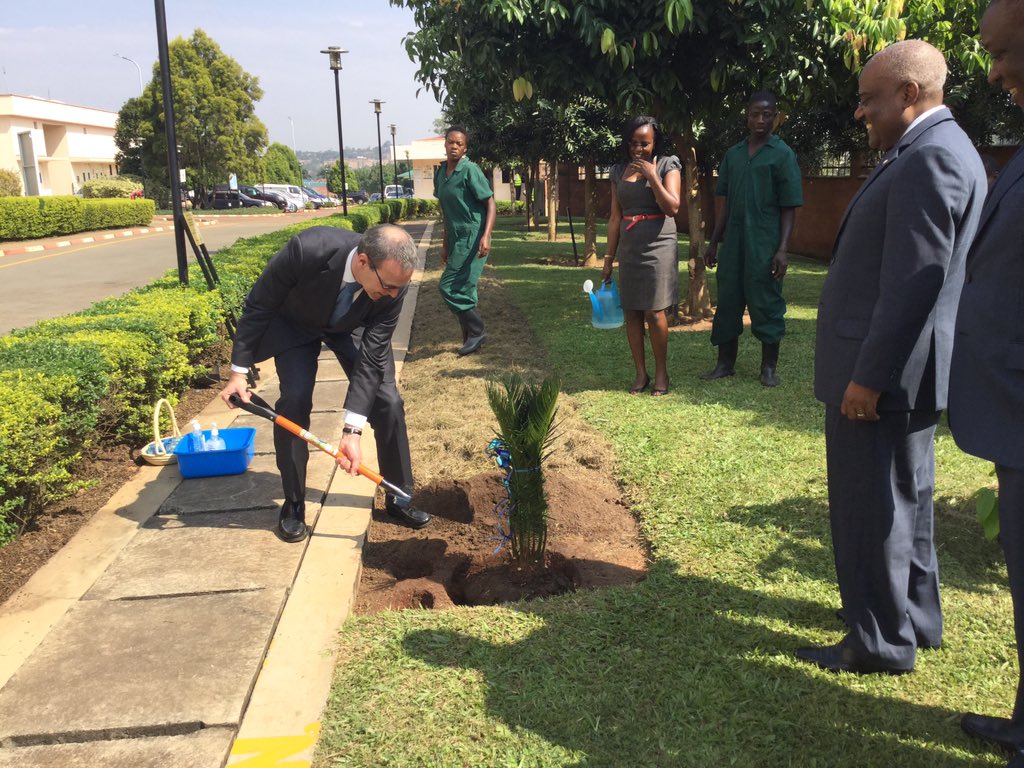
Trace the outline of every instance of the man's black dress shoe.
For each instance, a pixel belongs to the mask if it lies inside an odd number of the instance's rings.
[[[941,648],[941,641],[937,642],[925,641],[920,635],[917,639],[917,644],[918,650],[937,650]],[[844,609],[840,608],[835,611],[835,615],[838,620],[845,625],[849,626],[846,620]]]
[[[301,541],[306,538],[309,530],[305,523],[304,516],[304,502],[295,502],[285,501],[282,505],[279,515],[279,521],[277,529],[277,534],[283,541],[292,543]]]
[[[1008,718],[995,717],[970,713],[966,713],[962,717],[960,723],[963,730],[968,734],[979,739],[1000,745],[1011,750],[1018,750],[1024,747],[1024,721],[1015,721]]]
[[[391,516],[400,520],[408,526],[414,529],[418,529],[427,525],[432,519],[431,515],[408,504],[404,505],[396,501],[392,495],[388,494],[386,498],[385,508],[387,513]]]
[[[795,654],[798,659],[809,662],[829,671],[836,672],[846,671],[856,674],[870,674],[879,673],[895,675],[905,674],[912,671],[914,667],[904,668],[894,667],[871,659],[859,658],[844,641],[832,646],[808,647],[798,649]]]

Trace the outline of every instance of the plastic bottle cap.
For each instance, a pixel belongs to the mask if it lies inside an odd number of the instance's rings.
[[[583,291],[588,294],[592,292],[594,284],[592,280],[589,279],[584,282],[583,287]]]

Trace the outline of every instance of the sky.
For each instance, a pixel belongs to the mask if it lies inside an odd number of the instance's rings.
[[[441,113],[436,100],[415,80],[416,64],[409,60],[401,40],[415,28],[411,10],[391,7],[387,0],[165,0],[168,38],[187,37],[200,27],[249,73],[257,77],[265,95],[256,105],[257,115],[267,127],[270,141],[292,146],[301,152],[338,148],[334,77],[322,49],[337,45],[351,52],[342,56],[341,101],[344,140],[347,147],[377,146],[377,125],[370,99],[382,98],[381,128],[382,142],[390,141],[389,124],[395,123],[397,145],[433,135],[432,123]],[[118,112],[125,100],[139,94],[139,71],[115,53],[136,61],[147,83],[158,59],[154,3],[147,0],[46,0],[34,3],[5,2],[0,21],[0,92],[36,96]]]

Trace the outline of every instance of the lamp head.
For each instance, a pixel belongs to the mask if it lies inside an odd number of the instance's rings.
[[[337,46],[331,46],[321,51],[321,53],[329,55],[329,65],[331,69],[337,71],[342,69],[341,54],[348,53],[348,50],[342,48]]]

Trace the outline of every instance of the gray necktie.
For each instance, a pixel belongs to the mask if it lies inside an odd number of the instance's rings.
[[[361,286],[357,280],[352,282],[343,284],[340,290],[333,310],[330,317],[328,325],[333,326],[337,324],[345,315],[350,309],[355,297]]]

